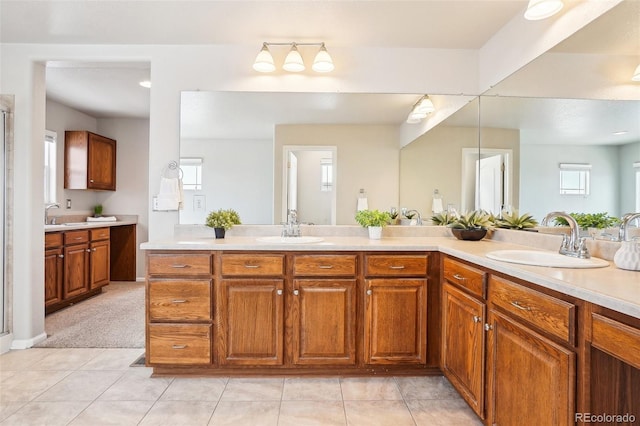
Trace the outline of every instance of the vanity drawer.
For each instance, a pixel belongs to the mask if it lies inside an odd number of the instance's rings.
[[[278,254],[273,255],[269,254],[223,254],[221,264],[222,275],[231,276],[271,276],[284,274],[284,255]]]
[[[489,299],[494,305],[499,307],[516,317],[532,324],[541,330],[558,337],[569,344],[575,344],[575,305],[522,286],[492,275],[489,280]]]
[[[365,256],[365,275],[370,276],[423,276],[427,274],[428,257],[425,253],[420,255],[369,255]]]
[[[148,327],[149,343],[147,354],[149,364],[186,364],[190,365],[199,364],[211,364],[211,325],[173,324],[150,324]]]
[[[45,233],[45,249],[59,247],[63,245],[63,234],[61,233]]]
[[[458,261],[445,257],[443,263],[443,275],[446,280],[451,283],[464,288],[471,292],[473,294],[481,298],[485,297],[485,282],[486,273],[483,271]]]
[[[192,254],[174,253],[165,253],[159,254],[155,253],[147,254],[148,272],[151,275],[157,274],[158,275],[210,275],[212,272],[212,256],[208,253]]]
[[[203,279],[201,280],[149,280],[148,286],[149,318],[150,321],[205,321],[211,320],[212,304],[211,291],[212,293],[212,280]]]
[[[301,276],[354,276],[356,273],[356,255],[295,255],[293,262],[293,269],[294,275]]]
[[[105,240],[110,238],[110,228],[100,228],[96,229],[91,229],[90,232],[90,237],[91,241]]]
[[[89,234],[88,230],[77,230],[73,231],[68,231],[64,232],[64,244],[67,245],[73,244],[84,243],[89,241]]]
[[[621,360],[637,369],[640,369],[640,351],[631,348],[640,348],[640,329],[632,327],[626,324],[617,321],[596,313],[592,313],[591,323],[592,333],[591,345]]]

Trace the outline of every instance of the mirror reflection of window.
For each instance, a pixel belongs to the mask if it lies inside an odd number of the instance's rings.
[[[184,190],[202,190],[202,166],[203,162],[202,158],[180,158],[180,167],[182,171],[182,181]]]
[[[591,164],[576,164],[560,163],[560,195],[589,195],[590,187],[590,174]]]
[[[321,168],[321,191],[328,192],[332,191],[333,185],[333,166],[332,159],[328,158],[324,158],[320,160]]]
[[[47,203],[56,203],[56,157],[57,133],[52,131],[47,130],[45,134],[44,143],[44,202]]]

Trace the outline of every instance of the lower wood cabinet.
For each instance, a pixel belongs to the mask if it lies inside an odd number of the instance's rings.
[[[90,259],[89,238],[88,231],[84,230],[82,231],[70,231],[64,233],[65,245],[63,250],[64,260],[63,298],[66,299],[81,295],[89,291],[90,287],[89,278]]]
[[[56,305],[62,301],[62,290],[64,271],[63,237],[61,233],[50,233],[45,235],[45,250],[44,267],[45,271],[44,275],[45,281],[44,285],[45,301],[45,308]]]
[[[210,324],[150,324],[147,330],[149,343],[147,352],[148,356],[148,363],[153,364],[192,365],[209,365],[211,361],[212,328]]]
[[[109,228],[90,229],[90,257],[89,261],[90,265],[90,272],[89,289],[93,290],[108,284],[110,280],[110,237]]]

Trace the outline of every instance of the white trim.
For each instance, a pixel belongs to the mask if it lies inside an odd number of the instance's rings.
[[[634,162],[633,165],[634,168],[640,168],[640,161],[636,161],[638,162]]]
[[[590,170],[592,167],[592,165],[588,163],[559,163],[559,168],[562,170]]]
[[[41,334],[30,339],[15,339],[12,341],[11,348],[12,350],[21,349],[26,349],[30,348],[39,343],[44,341],[47,337],[47,333],[41,333]]]
[[[0,354],[8,352],[11,348],[11,344],[13,340],[13,336],[11,332],[0,335]]]

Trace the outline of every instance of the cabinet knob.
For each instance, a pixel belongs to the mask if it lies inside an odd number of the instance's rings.
[[[489,331],[493,329],[493,326],[487,323],[485,323],[484,327],[485,331]]]
[[[474,323],[478,323],[482,321],[482,318],[478,316],[474,316],[473,319]]]
[[[94,183],[94,180],[92,179],[90,179],[90,183]]]
[[[63,254],[59,254],[58,257],[60,258],[64,258],[64,255]]]
[[[367,295],[372,295],[372,290],[370,289],[369,288],[366,292]]]
[[[276,292],[277,295],[280,296],[283,294],[283,290],[282,289],[278,289]]]
[[[293,291],[293,295],[298,296],[299,294],[299,289],[298,291],[297,289]]]
[[[90,253],[91,251],[91,249],[86,249],[86,252]]]

